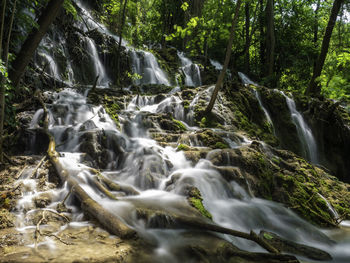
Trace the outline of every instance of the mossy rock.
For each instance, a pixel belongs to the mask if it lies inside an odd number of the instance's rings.
[[[273,128],[266,118],[265,114],[261,108],[251,88],[232,82],[229,86],[226,86],[225,92],[225,96],[228,100],[228,106],[234,114],[234,124],[239,130],[243,131],[248,134],[251,138],[261,140],[273,146],[277,146],[279,143],[278,138],[274,137]]]
[[[199,141],[202,145],[202,146],[209,147],[213,149],[220,148],[218,149],[228,148],[230,148],[229,147],[222,137],[213,131],[209,129],[205,129],[207,130],[201,131],[196,133],[196,135]]]
[[[319,154],[319,160],[322,165],[326,167],[337,177],[341,180],[350,183],[350,162],[348,162],[350,154],[350,113],[338,102],[327,99],[322,100],[308,97],[295,93],[294,96],[297,107],[301,109],[303,115],[313,132],[313,134],[316,140]]]
[[[189,151],[191,149],[188,145],[184,144],[179,144],[176,150],[177,151]]]
[[[235,166],[239,167],[240,173],[245,175],[251,189],[255,196],[282,203],[308,221],[318,226],[327,227],[337,225],[337,220],[329,209],[327,204],[323,197],[330,203],[342,218],[350,218],[350,185],[340,181],[318,168],[311,165],[303,159],[290,152],[271,148],[268,150],[273,153],[274,157],[265,153],[264,147],[255,141],[251,146],[246,146],[239,149],[233,149],[217,150],[208,154],[208,158],[215,166]],[[226,179],[234,178],[235,175],[230,176],[226,175]],[[277,157],[279,161],[276,162]]]
[[[292,121],[290,112],[288,107],[286,101],[285,97],[280,93],[263,87],[258,88],[263,102],[266,108],[270,114],[272,120],[274,124],[276,134],[279,139],[280,147],[291,151],[301,156],[303,154],[301,142],[300,142],[296,127]]]
[[[203,202],[203,199],[200,192],[198,188],[194,187],[189,187],[187,190],[187,199],[190,205],[196,209],[198,211],[205,217],[211,220],[212,220],[212,216],[207,210],[204,206],[202,200]]]

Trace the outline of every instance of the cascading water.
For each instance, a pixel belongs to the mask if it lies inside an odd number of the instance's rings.
[[[60,73],[57,65],[52,53],[50,52],[58,47],[57,43],[49,38],[50,37],[47,37],[42,40],[37,52],[37,57],[35,58],[35,62],[36,66],[45,70],[48,74],[52,76],[56,79],[60,81],[62,81]]]
[[[239,76],[241,80],[244,85],[250,85],[259,86],[258,84],[251,80],[248,76],[241,72],[238,72],[238,76]]]
[[[134,80],[136,85],[147,84],[163,84],[170,87],[170,83],[166,74],[160,67],[155,57],[151,52],[140,50],[129,50],[132,61],[132,69],[134,73],[138,74],[142,78]]]
[[[253,88],[252,89],[252,90],[255,96],[258,101],[260,107],[263,111],[267,120],[272,127],[274,134],[275,134],[274,126],[271,118],[269,113],[263,104],[259,93],[257,89]],[[259,86],[258,84],[249,79],[250,78],[243,73],[242,72],[238,72],[239,77],[240,77],[243,84],[246,85],[250,85]]]
[[[284,92],[280,91],[279,92],[285,97],[287,105],[290,111],[292,120],[295,125],[297,129],[298,136],[303,148],[304,154],[305,157],[309,159],[311,163],[317,164],[318,162],[318,154],[316,142],[314,137],[310,128],[305,121],[301,114],[297,111],[295,103],[293,99],[287,96]]]
[[[178,51],[177,54],[181,62],[182,66],[182,70],[185,76],[185,85],[190,86],[195,86],[195,87],[203,85],[202,84],[201,79],[199,66],[198,65],[193,63],[189,58],[185,57],[184,53]]]
[[[245,232],[252,230],[257,231],[261,229],[272,231],[290,240],[312,244],[317,247],[325,248],[323,243],[314,238],[318,230],[301,219],[288,209],[277,203],[251,197],[236,181],[226,182],[207,160],[203,159],[194,166],[188,162],[182,152],[178,152],[172,147],[161,147],[153,140],[149,138],[143,125],[145,116],[170,112],[181,119],[183,115],[179,113],[180,98],[174,95],[156,102],[154,97],[135,96],[130,102],[126,110],[120,113],[122,134],[117,128],[102,107],[92,106],[86,103],[86,98],[73,90],[67,89],[55,95],[53,104],[48,105],[50,116],[49,130],[55,137],[58,149],[61,153],[60,162],[67,171],[78,180],[85,191],[96,201],[110,211],[118,215],[147,240],[151,240],[157,247],[153,253],[154,261],[159,262],[165,261],[178,262],[179,258],[172,252],[173,248],[186,241],[181,233],[185,230],[157,230],[135,218],[133,211],[137,207],[152,207],[156,210],[182,214],[181,207],[185,204],[186,200],[182,193],[189,184],[198,188],[202,194],[205,207],[212,214],[214,222],[220,225]],[[92,176],[89,166],[97,162],[86,155],[97,154],[93,159],[99,159],[100,147],[95,143],[105,139],[104,146],[109,154],[101,156],[110,156],[105,161],[107,169],[100,173],[117,184],[122,184],[138,191],[140,195],[127,197],[119,196],[119,201],[113,201],[101,196],[90,182]],[[24,175],[23,183],[27,185],[28,193],[19,201],[18,210],[35,213],[35,209],[31,206],[34,197],[43,193],[36,190],[35,182]],[[262,251],[257,245],[238,238],[225,237],[243,250]],[[48,206],[48,210],[58,204],[68,191],[66,186],[58,190],[44,190],[54,196],[52,204]],[[73,220],[79,225],[87,224],[81,221],[81,211],[71,203],[67,203],[74,213]],[[24,232],[29,231],[30,226],[25,226],[22,213],[18,229]],[[30,127],[36,127],[43,111],[39,110]],[[54,246],[48,239],[40,245]],[[86,154],[79,152],[94,147]],[[97,140],[89,141],[85,139],[95,137]],[[206,159],[212,159],[210,152]]]
[[[95,43],[91,38],[85,37],[85,40],[88,53],[89,53],[92,60],[92,64],[94,65],[95,76],[97,77],[98,76],[99,78],[97,84],[103,86],[107,85],[109,81],[106,71],[99,57]]]
[[[210,60],[211,65],[215,67],[216,70],[222,70],[223,69],[223,65],[218,62],[218,61],[211,59]]]

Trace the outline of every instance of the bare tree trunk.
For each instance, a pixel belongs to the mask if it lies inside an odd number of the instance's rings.
[[[118,51],[117,58],[117,82],[120,86],[120,66],[121,50],[122,38],[122,34],[125,22],[125,15],[127,3],[127,0],[125,0],[124,3],[122,14],[121,25],[119,37]]]
[[[320,5],[320,0],[318,0],[317,3],[314,15],[314,20],[315,18],[314,25],[314,36],[313,41],[315,49],[317,48],[318,44],[318,27],[319,29],[318,20],[318,16]],[[313,58],[313,65],[314,69],[316,66],[317,56],[315,53],[315,56]]]
[[[6,77],[1,74],[0,79],[0,103],[1,107],[0,122],[0,163],[3,163],[3,142],[4,136],[3,131],[4,117],[5,119],[4,113],[2,110],[5,106],[5,85],[4,81]],[[2,48],[3,36],[5,20],[6,0],[4,0],[2,4],[1,19],[0,38],[0,59],[2,56]]]
[[[222,85],[230,59],[232,51],[232,46],[235,32],[235,28],[237,23],[240,8],[241,4],[241,0],[237,0],[234,17],[233,18],[230,32],[230,36],[229,41],[227,46],[225,59],[222,71],[221,71],[215,86],[215,88],[212,95],[209,103],[205,111],[206,114],[209,114],[213,108],[218,92]]]
[[[265,42],[265,34],[264,29],[265,21],[264,4],[264,0],[259,0],[260,9],[259,14],[259,22],[260,40],[260,57],[261,75],[263,75],[265,71],[265,60],[266,62],[265,55],[265,47],[266,49]]]
[[[245,15],[246,19],[245,24],[245,35],[246,39],[245,44],[245,54],[244,67],[245,73],[248,73],[250,70],[250,52],[249,54],[250,48],[250,1],[246,1],[245,6]]]
[[[268,0],[266,8],[267,28],[266,50],[266,60],[267,68],[266,66],[267,72],[267,76],[272,76],[272,75],[274,71],[274,56],[275,44],[274,23],[274,1],[272,0]]]
[[[6,4],[6,0],[4,0],[2,4],[1,17],[1,21],[0,38],[0,59],[2,56],[2,49],[3,35],[4,31],[5,17]]]
[[[58,15],[64,0],[50,0],[46,7],[42,12],[38,20],[38,28],[33,28],[31,33],[29,34],[21,48],[15,60],[12,64],[12,69],[9,75],[14,87],[17,87],[21,78],[35,51],[46,32],[51,24]]]
[[[333,28],[334,28],[339,11],[344,0],[335,0],[332,8],[330,17],[327,26],[324,37],[322,42],[321,51],[319,55],[318,59],[314,68],[312,77],[306,92],[307,95],[318,96],[321,92],[321,88],[319,84],[318,78],[321,74],[322,70],[328,51],[330,41],[332,34]]]

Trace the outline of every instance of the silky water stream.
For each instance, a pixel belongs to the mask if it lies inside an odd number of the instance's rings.
[[[187,161],[183,153],[170,146],[163,147],[149,137],[148,129],[144,127],[145,117],[157,114],[167,113],[184,122],[192,133],[199,128],[190,126],[191,118],[185,115],[180,96],[176,94],[169,95],[160,101],[153,96],[135,96],[120,114],[121,128],[117,128],[102,106],[89,105],[85,96],[72,89],[66,89],[58,93],[51,94],[54,103],[47,105],[50,116],[49,130],[54,135],[60,156],[60,161],[67,171],[78,180],[83,189],[97,202],[118,216],[141,236],[156,246],[156,250],[150,252],[155,262],[176,262],[180,260],[176,254],[176,248],[189,240],[184,233],[191,230],[179,229],[174,230],[153,228],[146,222],[137,218],[135,214],[136,205],[180,214],[185,213],[180,209],[187,200],[181,193],[189,184],[198,188],[202,194],[204,205],[213,217],[213,221],[222,226],[245,232],[267,230],[294,241],[327,250],[334,258],[333,262],[348,262],[350,252],[344,248],[349,246],[349,239],[330,248],[323,240],[324,233],[303,220],[281,204],[253,197],[235,181],[227,182],[213,169],[209,160],[212,153],[194,165]],[[141,193],[136,196],[124,196],[119,192],[113,192],[119,200],[111,200],[101,195],[91,182],[90,167],[95,165],[98,160],[102,161],[102,175],[117,183],[131,187]],[[25,217],[36,211],[33,204],[36,196],[44,194],[37,189],[37,181],[23,174],[22,182],[26,187],[27,191],[18,203],[18,230],[25,232],[36,228],[25,222]],[[65,203],[72,211],[72,222],[61,227],[56,234],[68,227],[87,225],[91,223],[83,221],[83,214],[70,197]],[[97,138],[101,140],[102,136],[105,140],[102,159],[98,156],[91,158],[83,150],[94,146],[87,143],[86,138]],[[52,195],[52,203],[45,208],[55,207],[69,193],[66,185],[57,190],[52,188],[48,182],[43,192]],[[254,243],[242,239],[222,235],[222,237],[232,242],[241,249],[252,251],[264,251]],[[42,108],[37,113],[31,124],[32,128],[36,128],[43,112]],[[41,244],[54,249],[54,242],[48,237]],[[241,138],[232,147],[239,147],[250,142]],[[202,146],[192,139],[191,144],[196,147]],[[201,92],[210,93],[211,88]],[[196,95],[193,104],[199,99]],[[155,124],[154,129],[161,131]],[[93,151],[99,151],[96,147]]]

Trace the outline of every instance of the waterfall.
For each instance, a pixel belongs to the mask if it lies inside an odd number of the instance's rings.
[[[204,159],[193,165],[187,161],[182,151],[177,152],[175,148],[169,146],[163,147],[150,138],[144,125],[146,116],[151,116],[155,114],[169,113],[173,116],[180,119],[184,118],[182,110],[179,106],[182,102],[180,98],[174,95],[166,97],[157,102],[154,97],[137,95],[130,102],[126,110],[120,112],[121,126],[121,132],[115,125],[102,106],[93,106],[88,104],[84,96],[71,89],[66,89],[53,96],[53,103],[48,106],[50,117],[49,131],[54,135],[60,155],[60,162],[82,186],[94,200],[110,211],[119,215],[130,226],[147,238],[156,238],[160,247],[166,239],[169,247],[165,250],[172,258],[177,256],[171,252],[175,245],[182,240],[182,235],[176,235],[169,239],[167,230],[154,230],[133,217],[134,205],[151,206],[155,209],[166,211],[178,211],[176,207],[182,207],[186,198],[181,194],[189,182],[201,191],[204,204],[217,224],[237,230],[248,232],[252,229],[267,229],[294,238],[302,236],[303,241],[310,240],[310,231],[317,231],[286,208],[279,204],[256,198],[252,198],[238,183],[225,181],[217,171],[211,168],[210,162]],[[92,176],[90,166],[102,166],[101,174],[116,183],[123,184],[138,190],[141,195],[130,197],[119,197],[119,201],[113,201],[101,196],[90,182]],[[229,237],[239,248],[255,251],[260,249],[252,243],[237,238]],[[19,209],[30,209],[31,199],[40,193],[30,191],[19,203]],[[54,192],[56,204],[65,196],[68,190],[64,187]],[[31,125],[34,129],[37,125],[43,111],[39,109]],[[79,211],[72,201],[67,203],[75,211]],[[73,219],[79,223],[79,212],[75,212]],[[23,181],[35,189],[34,181]],[[242,147],[238,144],[233,144],[233,148]],[[155,260],[162,258],[155,253]]]
[[[95,76],[99,76],[99,78],[97,84],[102,85],[108,85],[109,79],[107,75],[106,71],[99,57],[95,43],[91,38],[85,37],[86,44],[88,53],[89,53],[92,60],[92,64],[94,65]]]
[[[275,134],[274,126],[271,118],[269,113],[262,103],[261,97],[257,89],[256,88],[252,88],[252,90],[258,102],[260,107],[263,111],[268,122],[271,126],[273,130],[274,134]],[[242,72],[238,72],[238,74],[241,79],[243,84],[246,85],[250,85],[259,86],[258,84],[249,79],[250,78],[243,73]]]
[[[85,95],[72,88],[68,88],[48,96],[49,130],[55,139],[59,162],[87,193],[97,203],[118,217],[149,243],[149,258],[155,262],[190,262],[190,258],[176,253],[179,244],[192,244],[199,241],[193,235],[202,231],[190,227],[171,230],[152,226],[150,221],[136,216],[139,207],[181,216],[189,216],[188,203],[184,194],[190,185],[199,189],[203,198],[203,205],[212,215],[214,224],[248,233],[252,230],[256,232],[262,229],[272,231],[289,240],[296,241],[329,249],[320,239],[323,235],[320,230],[303,220],[282,204],[253,197],[249,192],[249,183],[247,178],[243,178],[248,187],[248,192],[240,183],[241,178],[225,179],[212,164],[212,158],[219,150],[210,151],[206,156],[199,155],[199,160],[193,163],[186,158],[184,152],[178,150],[176,145],[182,141],[171,142],[169,138],[174,135],[160,124],[169,122],[186,127],[179,132],[182,140],[192,147],[190,153],[200,153],[204,148],[197,135],[205,130],[195,127],[194,115],[196,106],[205,98],[209,98],[214,87],[199,89],[193,97],[185,103],[180,95],[174,92],[153,96],[140,94],[133,96],[125,95],[122,109],[118,111],[118,125],[107,113],[103,106],[91,105]],[[38,187],[43,182],[30,178],[31,172],[22,174],[19,184],[23,184],[24,192],[17,205],[18,215],[17,230],[23,234],[32,235],[37,226],[26,219],[27,215],[35,214],[38,209],[34,205],[35,198],[42,194],[48,194],[53,198],[45,209],[55,209],[70,192],[66,183],[57,189]],[[158,84],[171,85],[167,75],[160,67],[154,55],[150,52],[129,48],[133,72],[138,74],[143,78],[135,80],[135,84]],[[317,150],[315,141],[309,128],[296,108],[293,100],[282,93],[286,100],[299,135],[311,160],[317,159]],[[93,182],[97,169],[100,175],[115,183],[137,191],[139,195],[129,196],[121,191],[110,190],[119,200],[111,200],[102,194]],[[65,201],[71,221],[55,228],[57,236],[69,227],[88,227],[93,224],[85,221],[81,209],[72,196]],[[106,85],[109,79],[98,54],[96,44],[91,38],[84,37],[86,48],[91,57],[95,74],[100,76],[100,85]],[[208,128],[204,131],[214,131],[232,148],[241,148],[252,143],[249,139],[232,131]],[[182,54],[178,53],[183,69],[189,65],[196,70],[186,73],[186,85],[200,86],[200,75],[193,63]],[[257,252],[264,252],[261,248],[252,242],[243,239],[217,234],[217,236],[231,242],[240,249]],[[40,122],[44,113],[43,109],[38,109],[29,125],[30,130],[40,129]],[[97,28],[110,35],[104,26],[94,21],[91,15],[83,8],[89,28]],[[264,106],[257,90],[252,89],[268,121],[272,123],[268,112]],[[46,245],[48,249],[55,250],[54,238],[47,237],[40,245]],[[159,143],[151,136],[157,133],[168,137],[164,137],[164,145]],[[68,79],[76,85],[72,67],[68,62],[66,70],[72,74]],[[50,75],[60,75],[55,63],[50,69]],[[248,84],[256,84],[242,75],[242,81]],[[235,165],[227,151],[227,164]],[[212,64],[220,70],[220,64],[211,60]],[[348,245],[335,247],[346,251]],[[36,145],[36,141],[31,141],[32,146]]]
[[[202,84],[201,79],[199,66],[198,65],[193,63],[189,58],[185,57],[184,53],[178,51],[177,54],[181,62],[182,68],[181,68],[185,76],[185,85],[190,86],[201,86]]]
[[[166,74],[160,67],[155,57],[151,52],[140,50],[129,50],[132,61],[132,68],[133,72],[141,76],[141,79],[136,79],[135,82],[136,85],[149,84],[162,84],[167,86],[171,86],[169,80]]]
[[[297,129],[297,133],[300,141],[302,145],[304,153],[304,156],[309,159],[311,163],[317,164],[318,162],[318,152],[317,148],[316,141],[313,135],[310,127],[308,126],[300,112],[298,112],[296,108],[295,101],[291,98],[286,95],[283,91],[278,91],[285,97],[287,105],[291,114],[291,118]]]
[[[258,84],[251,80],[248,76],[241,72],[238,72],[238,76],[239,76],[241,80],[244,85],[250,85],[259,86]]]
[[[218,62],[218,61],[211,59],[210,60],[211,65],[215,67],[216,70],[222,70],[223,69],[223,65]]]

